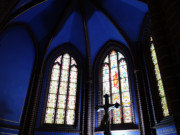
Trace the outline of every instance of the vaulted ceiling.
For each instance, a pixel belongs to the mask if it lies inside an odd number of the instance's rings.
[[[146,3],[136,0],[21,0],[13,11],[9,20],[10,24],[13,23],[23,23],[28,25],[34,34],[37,41],[40,54],[45,52],[45,56],[57,46],[68,42],[72,44],[81,52],[83,56],[86,56],[87,43],[91,53],[92,61],[95,59],[95,56],[102,46],[109,40],[114,40],[120,42],[128,47],[129,45],[137,42],[139,37],[140,32],[145,16],[148,11],[148,8]]]

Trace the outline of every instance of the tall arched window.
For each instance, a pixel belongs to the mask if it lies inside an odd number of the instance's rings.
[[[77,99],[78,99],[77,95],[78,89],[78,84],[80,83],[78,78],[79,74],[79,71],[77,63],[75,59],[68,53],[63,53],[63,54],[57,57],[56,58],[53,62],[50,68],[49,81],[48,80],[47,93],[47,97],[45,110],[43,123],[46,124],[70,125],[75,125],[75,115],[78,105]]]
[[[153,42],[153,38],[151,36],[150,38],[150,47],[151,57],[153,65],[155,75],[157,83],[159,94],[161,102],[162,112],[163,110],[163,116],[165,117],[169,116],[169,111],[167,106],[167,102],[164,90],[164,88],[160,72],[158,63],[155,49]]]
[[[101,67],[102,77],[101,81],[102,89],[102,93],[103,95],[107,94],[110,95],[110,99],[109,99],[111,104],[119,103],[121,106],[121,108],[119,109],[115,109],[112,111],[111,112],[111,124],[116,124],[131,123],[133,122],[132,109],[132,101],[131,96],[129,79],[128,70],[127,61],[123,54],[122,54],[118,51],[112,50],[105,58],[103,62],[103,66]],[[103,104],[105,103],[103,100]]]

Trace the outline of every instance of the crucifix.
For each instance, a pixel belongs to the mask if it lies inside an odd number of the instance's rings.
[[[105,101],[105,105],[99,106],[98,105],[94,108],[98,111],[96,112],[101,112],[99,111],[104,110],[105,111],[104,120],[105,120],[104,125],[104,135],[111,135],[111,131],[110,122],[109,113],[111,109],[119,108],[120,106],[120,104],[116,102],[115,104],[109,104],[109,95],[107,94],[104,95]]]

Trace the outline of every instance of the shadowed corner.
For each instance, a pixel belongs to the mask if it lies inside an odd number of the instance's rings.
[[[13,111],[8,107],[7,102],[6,102],[2,100],[0,100],[0,108],[1,106],[0,113],[0,120],[3,119],[5,119],[5,116],[13,113]]]

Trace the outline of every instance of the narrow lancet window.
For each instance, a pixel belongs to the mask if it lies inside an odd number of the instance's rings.
[[[72,57],[67,53],[64,54],[59,56],[54,62],[51,71],[50,80],[48,90],[48,96],[46,109],[44,123],[49,124],[57,124],[70,125],[74,125],[75,119],[76,99],[77,87],[77,83],[78,71],[77,64],[73,57]]]
[[[153,40],[151,36],[150,39],[150,46],[151,56],[154,68],[154,70],[157,82],[159,93],[160,98],[161,100],[161,104],[163,112],[163,115],[164,117],[169,116],[169,110],[168,110],[166,98],[163,85],[160,72],[158,63],[156,54],[155,49],[153,42]]]
[[[103,95],[107,94],[111,96],[110,97],[109,99],[111,104],[119,103],[121,106],[121,108],[119,109],[115,109],[111,111],[111,118],[112,116],[111,124],[117,124],[128,123],[132,123],[132,103],[130,95],[131,95],[129,87],[129,79],[127,66],[127,62],[124,56],[119,52],[115,51],[111,51],[111,53],[107,55],[104,61],[102,69],[102,90]],[[105,102],[103,98],[103,100],[103,105]]]

